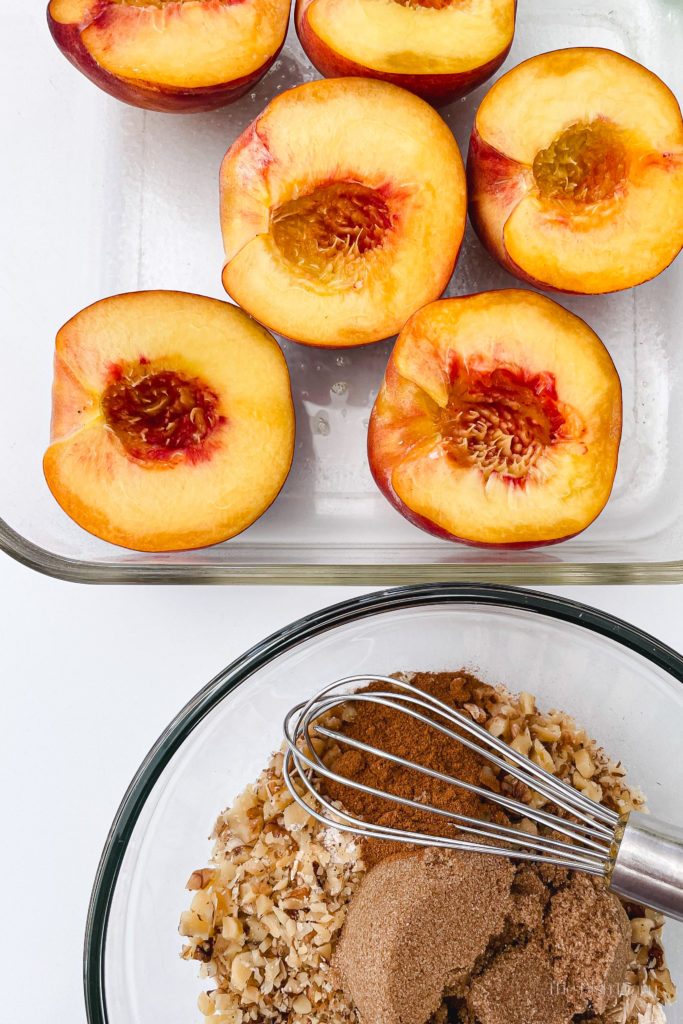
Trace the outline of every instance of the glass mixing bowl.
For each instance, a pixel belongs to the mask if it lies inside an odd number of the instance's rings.
[[[280,745],[285,711],[328,681],[354,673],[389,673],[396,670],[455,670],[466,666],[486,681],[536,694],[540,708],[560,708],[574,715],[613,757],[626,763],[629,781],[643,787],[652,813],[677,824],[683,823],[683,787],[680,783],[680,739],[683,722],[683,658],[650,636],[606,614],[557,597],[498,586],[425,585],[385,591],[346,601],[299,620],[251,649],[207,685],[176,717],[147,756],[124,798],[106,843],[92,894],[85,945],[85,994],[90,1024],[201,1024],[195,1000],[205,984],[198,979],[198,965],[180,960],[179,915],[190,903],[184,885],[193,870],[205,865],[211,849],[208,837],[216,816],[265,765],[269,754]],[[669,922],[665,929],[667,956],[674,980],[683,983],[683,924]],[[669,1024],[683,1023],[683,999],[666,1010]]]

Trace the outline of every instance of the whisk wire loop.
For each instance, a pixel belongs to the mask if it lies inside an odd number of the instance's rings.
[[[472,849],[530,860],[540,860],[603,876],[608,870],[611,846],[619,816],[573,790],[464,715],[430,695],[399,680],[383,676],[351,676],[327,685],[308,701],[293,707],[284,720],[284,731],[287,748],[282,772],[291,795],[317,820],[368,837],[459,849]],[[572,815],[570,820],[359,741],[319,722],[322,715],[353,703],[370,703],[394,709],[462,744]],[[324,763],[316,749],[315,736],[359,750],[468,791],[493,804],[547,828],[564,840],[464,815],[366,785],[336,773]],[[447,820],[455,832],[452,836],[438,836],[371,823],[358,818],[328,800],[319,787],[324,779],[421,812],[428,812]],[[388,684],[392,691],[346,692],[351,685],[356,687],[369,682]],[[435,719],[435,715],[458,728],[457,732]],[[464,835],[486,840],[484,844]]]
[[[369,786],[338,774],[325,766],[320,767],[302,751],[296,750],[294,759],[327,779],[348,787],[422,812],[426,811],[452,821],[476,827],[478,834],[483,834],[480,829],[485,828],[489,834],[499,837],[504,836],[515,842],[519,842],[520,830],[464,815]],[[547,824],[556,831],[580,841],[587,856],[592,856],[602,862],[608,850],[608,844],[594,841],[583,835],[577,836],[572,830],[572,824],[536,808],[533,812],[537,822]],[[451,784],[472,790],[484,797],[516,813],[521,805],[512,799],[504,797],[439,772],[429,770],[429,774]],[[525,845],[561,851],[566,850],[567,843],[526,833]],[[307,773],[300,772],[300,776],[308,789],[320,803],[337,813],[333,805],[327,803],[321,793],[314,787]],[[396,829],[373,825],[391,838]],[[366,751],[382,753],[375,748],[353,742],[354,746],[360,745]],[[391,757],[408,767],[413,767],[413,762]],[[414,765],[419,771],[422,766]],[[582,826],[574,826],[583,830]]]
[[[307,775],[298,769],[297,776],[304,784],[308,792],[328,812],[324,815],[298,791],[292,778],[293,758],[289,749],[284,756],[283,774],[288,790],[296,802],[310,815],[322,824],[366,838],[400,840],[411,845],[430,846],[506,856],[537,863],[541,858],[544,862],[598,876],[605,875],[604,858],[571,855],[572,848],[565,843],[556,843],[558,853],[541,851],[529,841],[539,838],[511,828],[510,843],[515,846],[506,848],[451,836],[427,835],[423,833],[371,824],[357,818],[331,803],[314,787]],[[472,819],[465,819],[475,822],[480,828],[460,826],[458,831],[500,840],[499,828],[488,830],[480,826],[488,824]]]
[[[315,727],[315,733],[342,742],[352,747],[401,765],[448,784],[475,794],[481,798],[514,812],[519,811],[520,802],[477,785],[443,773],[407,759],[396,756],[372,746],[327,729]],[[586,845],[603,853],[605,844],[590,838],[591,831],[587,825],[567,821],[540,809],[533,808],[533,817],[537,823],[542,823],[569,837],[578,838]],[[398,803],[456,819],[474,821],[448,811],[367,786],[343,776],[333,775],[324,767],[318,769],[320,774],[355,789]],[[527,809],[526,817],[532,817],[532,809]]]
[[[314,747],[310,742],[312,732],[414,769],[421,773],[474,792],[488,800],[514,810],[513,806],[502,798],[497,798],[493,792],[444,775],[426,767],[393,755],[386,751],[371,747],[351,738],[316,724],[314,720],[327,710],[331,710],[339,704],[339,697],[328,697],[308,711],[303,710],[299,722],[300,734],[306,736],[318,767],[322,772],[325,767],[314,751]],[[572,823],[574,830],[593,835],[597,832],[610,841],[614,831],[574,807],[573,803],[560,795],[556,796],[558,785],[553,776],[546,774],[552,785],[534,782],[533,788],[541,795],[565,809],[585,823],[583,828],[577,823]],[[401,710],[414,719],[431,727],[482,755],[502,770],[525,783],[529,781],[519,769],[478,746],[470,740],[401,704]],[[379,693],[349,695],[347,701],[381,704],[391,708],[397,706],[391,694]],[[416,698],[401,696],[401,700],[426,706]],[[557,820],[557,815],[548,816],[544,823],[552,826]],[[293,742],[288,729],[285,729],[288,742]],[[539,817],[544,818],[543,812],[539,812]]]
[[[355,675],[331,683],[290,711],[284,721],[285,748],[282,772],[291,797],[321,824],[363,837],[510,857],[525,862],[550,864],[603,877],[612,892],[683,921],[683,830],[652,815],[620,814],[592,800],[529,759],[469,717],[402,680],[384,676]],[[326,712],[337,711],[346,721],[345,705],[364,702],[385,705],[465,746],[561,810],[556,814],[413,762],[351,737],[320,720]],[[520,820],[507,825],[459,814],[366,785],[338,774],[325,764],[316,747],[322,739],[356,749],[470,792],[513,813]],[[453,833],[440,835],[370,822],[349,812],[341,802],[328,798],[321,783],[326,780],[442,818]],[[383,683],[391,689],[357,692],[364,684]],[[524,825],[524,818],[543,828],[543,834]]]
[[[386,676],[355,675],[336,681],[323,688],[304,705],[301,718],[302,732],[308,733],[312,721],[325,711],[343,703],[366,701],[384,704],[389,707],[397,708],[397,700],[402,701],[401,710],[478,753],[509,774],[528,785],[530,775],[537,782],[548,789],[547,798],[577,816],[580,810],[587,814],[589,823],[595,828],[596,820],[604,822],[610,835],[620,816],[573,789],[570,808],[562,804],[564,788],[553,775],[520,753],[467,716],[428,693],[398,679]],[[387,684],[402,693],[347,693],[343,695],[328,696],[332,690],[378,682]],[[424,717],[406,707],[406,703],[439,715],[479,741],[473,744],[469,738],[453,732],[430,717]],[[492,752],[481,748],[482,743],[489,747],[504,759],[504,764]],[[541,789],[534,785],[537,792],[541,793]]]
[[[457,826],[457,832],[471,834],[508,843],[515,848],[523,847],[566,857],[567,843],[521,832],[517,829],[499,825],[430,807],[425,808],[441,815]],[[378,825],[368,826],[360,820],[338,810],[330,803],[320,798],[314,787],[307,785],[307,789],[315,795],[319,802],[333,814],[343,813],[343,817],[365,829],[369,828],[376,833],[378,838],[394,838],[396,830]],[[598,873],[602,873],[605,859],[604,853],[586,851],[580,859],[583,866],[590,865]],[[452,837],[429,837],[429,846],[433,838],[446,845],[452,845]],[[425,806],[415,801],[402,801],[401,803],[424,810]],[[412,834],[409,830],[401,830],[401,836]],[[509,854],[513,851],[509,848],[501,852]],[[424,845],[424,834],[420,834]],[[574,863],[580,858],[573,858]]]

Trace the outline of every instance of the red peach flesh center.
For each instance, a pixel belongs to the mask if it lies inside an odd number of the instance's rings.
[[[554,377],[550,374],[540,374],[526,379],[514,370],[496,369],[488,373],[474,374],[460,368],[453,383],[448,404],[443,413],[442,436],[446,439],[451,455],[461,464],[479,468],[487,479],[493,472],[522,482],[544,451],[553,446],[566,422],[558,404]]]
[[[454,0],[394,0],[399,4],[406,7],[420,8],[441,9],[451,6]]]
[[[382,245],[386,233],[392,225],[392,215],[386,200],[378,191],[355,181],[337,181],[318,187],[311,192],[280,204],[272,209],[270,217],[270,231],[277,247],[287,262],[307,272],[318,276],[331,269],[341,261],[350,263]]]
[[[591,204],[612,198],[625,183],[628,173],[628,154],[620,130],[615,126],[603,120],[598,119],[587,123],[577,123],[567,128],[558,135],[547,148],[538,151],[533,162],[533,174],[542,199],[568,200],[584,204]]]
[[[196,449],[205,441],[220,421],[217,396],[200,380],[188,378],[174,371],[147,372],[144,363],[122,375],[108,386],[101,397],[101,406],[106,422],[130,454],[143,460],[158,461],[183,450]]]

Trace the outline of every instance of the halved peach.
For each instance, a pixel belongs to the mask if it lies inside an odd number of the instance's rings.
[[[158,551],[194,548],[220,542],[244,530],[270,506],[286,479],[293,455],[294,417],[288,370],[282,352],[272,336],[243,312],[230,304],[201,296],[167,291],[152,291],[119,295],[101,300],[78,313],[57,333],[51,441],[43,462],[47,484],[64,511],[82,527],[104,540],[137,550]]]
[[[277,56],[285,40],[291,0],[50,0],[47,11],[49,26],[55,42],[71,63],[102,89],[127,103],[152,110],[173,112],[214,110],[242,96],[264,75]]]
[[[495,82],[477,111],[468,158],[468,179],[471,221],[484,245],[511,272],[529,283],[569,293],[604,293],[634,286],[655,276],[672,262],[683,245],[683,123],[677,100],[658,77],[629,58],[606,49],[574,48],[533,56]]]
[[[466,197],[464,171],[458,147],[447,125],[427,103],[395,85],[368,79],[343,78],[313,81],[278,95],[234,143],[223,160],[220,177],[221,220],[226,258],[222,280],[230,296],[266,326],[296,341],[317,346],[352,346],[380,340],[397,332],[411,313],[443,292],[455,264],[465,227]]]
[[[616,469],[621,427],[621,387],[613,362],[598,336],[580,319],[547,298],[528,291],[502,290],[437,301],[416,312],[399,335],[369,422],[368,453],[372,473],[383,494],[411,522],[440,537],[480,545],[513,547],[549,544],[577,534],[592,522],[608,500]]]
[[[348,75],[376,77],[393,82],[435,103],[445,103],[467,93],[490,77],[503,62],[511,46],[514,33],[516,0],[470,0],[466,4],[456,0],[297,0],[295,9],[296,29],[304,50],[321,73],[329,77]]]

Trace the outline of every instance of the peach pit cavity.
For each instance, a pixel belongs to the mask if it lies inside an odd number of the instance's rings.
[[[126,450],[134,457],[149,461],[163,460],[178,452],[199,449],[221,420],[218,410],[218,399],[203,381],[171,370],[151,371],[149,365],[142,363],[120,375],[105,389],[101,399],[101,406],[107,424],[117,436]]]
[[[454,0],[394,0],[402,6],[416,8],[436,9],[439,10],[452,6]]]
[[[588,123],[579,122],[570,126],[557,135],[548,147],[538,151],[533,162],[533,173],[542,199],[573,202],[589,205],[613,198],[624,185],[628,174],[628,159],[627,150],[620,129],[605,120],[596,119]]]
[[[442,435],[446,438],[451,455],[461,464],[479,468],[486,478],[496,473],[521,483],[544,452],[553,445],[563,432],[565,417],[559,406],[553,374],[537,374],[527,379],[519,371],[500,367],[489,372],[473,372],[460,365],[455,370],[448,403],[443,412]]]
[[[387,202],[380,192],[355,181],[337,181],[317,187],[309,193],[279,204],[271,211],[270,228],[274,241],[284,258],[291,264],[315,276],[320,276],[334,268],[339,262],[352,262],[381,246],[386,233],[392,225],[392,216]]]

